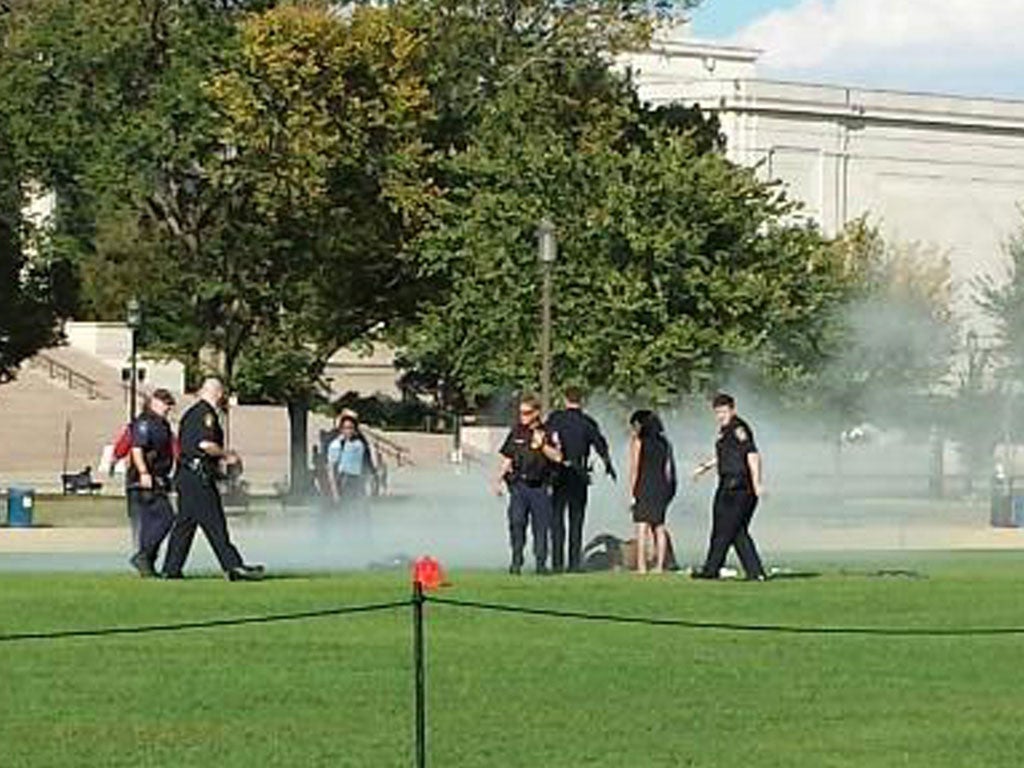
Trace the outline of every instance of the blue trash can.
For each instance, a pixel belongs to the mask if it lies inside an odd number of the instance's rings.
[[[7,506],[7,522],[10,527],[31,527],[33,518],[34,502],[34,489],[10,487],[8,491]]]

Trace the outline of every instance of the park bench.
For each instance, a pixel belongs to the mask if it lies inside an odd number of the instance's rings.
[[[102,483],[94,480],[91,474],[91,467],[87,466],[81,472],[73,473],[65,473],[61,474],[62,491],[64,495],[74,495],[83,492],[94,494],[98,492],[102,489]]]

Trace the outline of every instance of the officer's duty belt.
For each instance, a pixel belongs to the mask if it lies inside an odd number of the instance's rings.
[[[214,470],[206,459],[196,457],[186,458],[182,460],[182,466],[206,480],[212,480],[215,475]]]
[[[513,476],[510,481],[512,483],[520,483],[531,488],[539,488],[543,487],[548,483],[544,480],[530,480],[521,476]]]

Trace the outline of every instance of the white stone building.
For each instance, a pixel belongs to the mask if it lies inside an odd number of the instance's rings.
[[[1004,242],[1024,221],[1017,206],[1024,200],[1024,101],[961,97],[770,80],[757,77],[759,51],[688,39],[684,26],[660,36],[648,52],[623,57],[622,64],[633,68],[643,99],[652,103],[694,103],[719,116],[731,160],[757,168],[763,178],[781,180],[829,235],[838,231],[849,221],[867,213],[891,242],[914,242],[937,249],[950,257],[958,313],[979,325],[972,299],[971,281],[980,274],[1002,275],[1005,265]]]

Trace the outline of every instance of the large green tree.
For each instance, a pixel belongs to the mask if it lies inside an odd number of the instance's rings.
[[[283,7],[249,19],[243,25],[238,53],[209,85],[223,143],[232,148],[231,160],[223,164],[217,181],[245,191],[253,220],[248,241],[266,260],[270,271],[262,279],[269,306],[251,325],[252,340],[241,353],[237,384],[249,396],[288,404],[291,419],[293,483],[300,489],[306,464],[306,413],[319,392],[324,365],[339,348],[363,340],[377,327],[409,310],[417,294],[415,276],[403,251],[407,233],[416,227],[432,191],[424,170],[427,148],[423,141],[424,127],[431,118],[429,92],[424,81],[423,41],[398,8],[360,8],[340,17],[323,4]]]
[[[22,362],[40,349],[55,342],[59,336],[58,319],[69,309],[67,272],[61,262],[40,257],[29,258],[29,252],[36,239],[32,221],[28,221],[23,214],[30,201],[26,193],[32,179],[27,175],[22,151],[13,139],[10,113],[0,109],[0,382],[8,381]],[[11,28],[10,7],[0,14],[0,62],[8,54]]]
[[[23,220],[22,211],[26,201],[22,192],[21,180],[0,123],[0,383],[8,381],[22,361],[56,340],[58,315],[51,276],[53,271],[27,260],[23,248],[27,226]]]
[[[403,337],[404,358],[415,368],[431,372],[452,399],[472,399],[538,383],[539,269],[533,232],[541,216],[552,218],[558,229],[560,256],[555,266],[554,377],[623,393],[662,396],[698,389],[744,360],[777,379],[793,378],[804,367],[826,325],[825,316],[844,296],[845,284],[840,262],[812,227],[786,223],[796,208],[776,190],[725,160],[714,132],[695,111],[653,111],[638,103],[629,81],[613,71],[602,56],[582,56],[534,65],[503,86],[485,105],[468,147],[445,166],[451,187],[439,207],[437,223],[420,240],[426,276],[453,289],[441,292]]]
[[[226,3],[215,0],[145,0],[129,3],[101,0],[67,3],[57,0],[17,4],[12,14],[9,54],[0,62],[0,111],[7,116],[32,178],[58,194],[56,225],[48,238],[48,250],[76,262],[83,289],[79,310],[84,317],[120,319],[127,296],[138,295],[144,307],[143,345],[189,361],[193,376],[204,369],[201,361],[232,383],[243,351],[252,344],[261,321],[280,312],[281,235],[261,218],[253,187],[231,176],[237,149],[224,141],[223,115],[209,87],[210,80],[241,56],[240,22],[275,4],[256,0]]]
[[[159,340],[176,353],[186,346],[193,358],[200,346],[210,341],[232,361],[245,337],[252,315],[230,279],[239,262],[230,229],[232,210],[240,201],[210,184],[211,166],[221,160],[221,147],[212,123],[213,114],[203,84],[234,43],[236,17],[269,3],[198,0],[82,1],[41,0],[14,4],[7,54],[0,63],[1,110],[9,117],[13,139],[26,158],[26,172],[41,186],[56,193],[58,203],[54,229],[48,234],[51,253],[75,261],[82,281],[80,316],[118,320],[128,295],[139,294],[147,308],[146,342]]]

